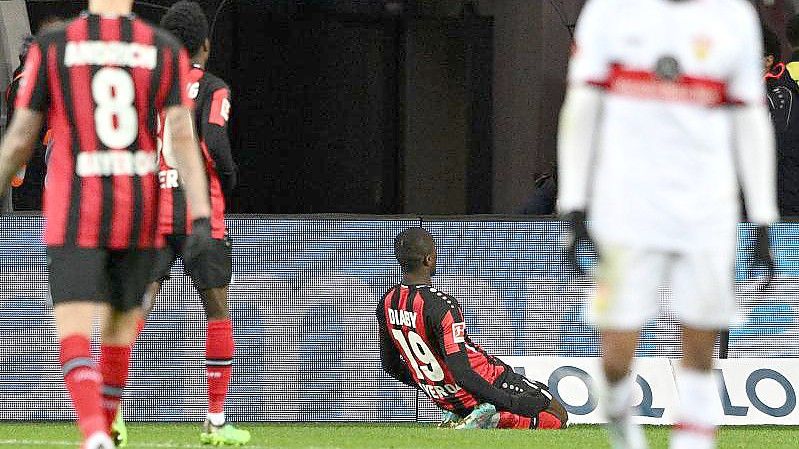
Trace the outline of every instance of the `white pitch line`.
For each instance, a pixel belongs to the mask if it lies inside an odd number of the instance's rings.
[[[0,446],[15,446],[19,445],[36,446],[68,446],[74,447],[79,444],[74,441],[55,441],[33,440],[0,440]],[[130,443],[131,449],[140,448],[179,449],[208,449],[208,445],[184,444],[154,443]],[[245,445],[241,449],[282,449],[276,446],[267,446]],[[339,448],[331,448],[309,447],[306,449],[341,449]]]

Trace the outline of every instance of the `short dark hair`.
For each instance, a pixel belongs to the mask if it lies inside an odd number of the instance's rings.
[[[207,18],[202,8],[197,2],[183,0],[172,5],[163,17],[161,21],[161,26],[172,34],[184,45],[191,56],[195,56],[199,51],[205,41],[208,37],[209,29]]]
[[[413,227],[405,230],[396,236],[394,243],[394,250],[396,258],[404,272],[414,272],[422,266],[425,257],[433,253],[435,248],[432,237],[427,231],[420,227]]]
[[[799,13],[790,19],[787,24],[786,29],[786,36],[788,40],[792,47],[799,47]]]
[[[779,60],[781,56],[781,43],[776,33],[770,30],[766,25],[762,25],[763,45],[764,50],[763,57],[772,56],[776,59],[774,60]]]

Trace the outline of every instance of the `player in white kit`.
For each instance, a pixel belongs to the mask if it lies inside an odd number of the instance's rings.
[[[608,385],[603,394],[613,448],[638,449],[647,447],[642,430],[630,421],[632,391],[630,367],[641,326],[658,314],[658,287],[670,283],[674,296],[673,308],[683,326],[683,358],[677,378],[681,406],[671,440],[671,449],[705,449],[714,448],[719,402],[712,374],[712,350],[719,330],[727,328],[734,312],[734,261],[736,246],[736,226],[740,218],[739,181],[743,191],[749,220],[757,224],[754,260],[774,272],[768,237],[768,225],[776,220],[774,136],[765,104],[760,24],[753,6],[744,0],[588,0],[578,23],[575,50],[571,62],[567,97],[561,115],[559,138],[559,211],[573,223],[568,254],[574,261],[576,244],[593,237],[600,260],[596,275],[597,289],[590,309],[602,336],[603,368]],[[583,223],[587,213],[591,227]]]

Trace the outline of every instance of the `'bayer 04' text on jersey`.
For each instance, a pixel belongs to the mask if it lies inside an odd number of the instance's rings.
[[[740,217],[731,105],[765,103],[760,26],[754,7],[744,0],[589,0],[578,22],[575,51],[570,64],[569,80],[571,84],[592,84],[605,91],[597,132],[594,173],[589,208],[593,234],[602,242],[675,250],[735,242],[735,226]]]

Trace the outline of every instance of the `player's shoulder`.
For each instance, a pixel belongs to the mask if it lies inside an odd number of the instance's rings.
[[[717,17],[723,17],[736,22],[742,25],[752,22],[752,19],[757,19],[759,24],[759,17],[755,7],[749,0],[710,0],[707,5],[715,10],[714,13]]]
[[[434,307],[445,309],[453,308],[458,306],[457,298],[432,286],[419,286],[417,289],[419,293],[425,301],[425,304]]]
[[[210,71],[205,70],[202,80],[208,87],[211,92],[215,92],[221,89],[225,89],[230,90],[230,89],[227,83],[219,77],[210,72]]]
[[[621,9],[619,8],[625,8],[633,5],[633,2],[639,1],[641,0],[587,0],[581,12],[581,16],[590,16],[605,15],[613,13],[618,13]]]
[[[50,26],[38,33],[35,37],[35,41],[41,46],[43,46],[50,43],[65,42],[68,27],[75,23],[75,22],[81,18],[76,18],[64,23]]]

